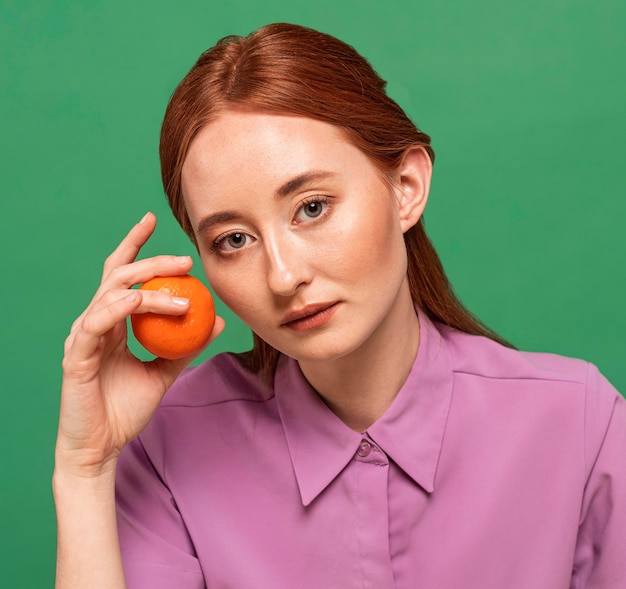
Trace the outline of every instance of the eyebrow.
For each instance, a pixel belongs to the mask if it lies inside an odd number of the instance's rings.
[[[313,171],[306,172],[288,181],[279,188],[276,192],[276,196],[279,198],[285,197],[313,182],[331,178],[336,176],[336,173],[328,171],[317,171],[313,170]]]
[[[334,172],[312,170],[299,175],[289,180],[279,187],[275,194],[275,198],[283,198],[317,181],[333,178],[338,175]],[[200,222],[197,230],[198,234],[201,234],[214,225],[234,220],[241,216],[233,211],[223,211],[204,217]]]
[[[204,233],[206,230],[214,225],[230,221],[236,219],[239,215],[231,210],[222,212],[206,216],[200,222],[198,226],[197,233],[200,234]]]

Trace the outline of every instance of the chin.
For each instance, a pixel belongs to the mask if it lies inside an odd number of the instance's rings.
[[[274,346],[278,350],[285,355],[301,363],[328,363],[346,358],[361,347],[358,342],[342,340],[337,334],[328,334],[328,337],[311,338],[308,342],[302,341],[294,345],[285,344],[284,342]]]

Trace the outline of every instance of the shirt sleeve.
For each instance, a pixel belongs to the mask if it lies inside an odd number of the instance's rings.
[[[575,556],[571,589],[612,589],[626,586],[626,400],[592,366],[589,373],[585,425],[587,471],[588,476],[583,499],[580,524]]]
[[[118,529],[125,575],[128,589],[206,589],[205,581],[193,545],[171,493],[155,469],[139,439],[132,441],[122,452],[118,464],[116,480],[116,494]]]

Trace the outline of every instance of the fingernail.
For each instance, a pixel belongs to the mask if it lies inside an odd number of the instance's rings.
[[[185,306],[189,303],[189,299],[188,298],[178,297],[171,297],[172,302],[177,305],[181,306]]]
[[[181,265],[187,264],[189,262],[190,258],[189,256],[178,256],[174,258],[174,260],[175,262]]]
[[[134,292],[129,293],[125,298],[125,300],[131,302],[137,299],[138,293],[134,291]]]
[[[140,221],[139,224],[143,224],[148,218],[150,214],[150,212],[149,212],[145,214]]]

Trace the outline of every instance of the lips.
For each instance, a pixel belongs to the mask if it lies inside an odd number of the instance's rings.
[[[323,325],[330,319],[339,303],[337,302],[325,302],[323,303],[313,303],[292,311],[286,314],[281,322],[281,326],[288,327],[297,331],[302,331]]]

